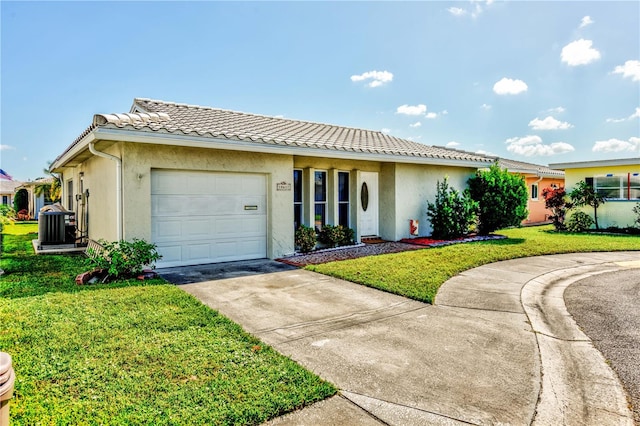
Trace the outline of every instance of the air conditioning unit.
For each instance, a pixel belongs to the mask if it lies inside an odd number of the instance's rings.
[[[69,243],[73,243],[75,241],[69,241],[68,223],[73,221],[74,212],[49,211],[45,212],[41,212],[39,216],[38,235],[38,241],[39,245],[52,245]]]

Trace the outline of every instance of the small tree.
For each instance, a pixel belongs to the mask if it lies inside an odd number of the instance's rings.
[[[23,188],[18,190],[15,194],[13,202],[13,211],[17,212],[28,208],[28,193],[26,189]]]
[[[470,197],[479,203],[478,214],[478,230],[481,235],[485,235],[499,229],[511,226],[519,226],[528,214],[527,209],[528,193],[525,179],[520,175],[510,173],[505,169],[501,169],[496,162],[487,170],[483,171],[477,170],[475,176],[468,180]]]
[[[588,184],[584,181],[579,181],[569,195],[575,206],[591,206],[594,210],[594,220],[596,229],[599,229],[597,214],[597,209],[600,205],[605,203],[604,198],[598,193],[596,191],[593,186]]]
[[[566,192],[563,186],[554,188],[549,187],[543,189],[542,194],[545,201],[545,207],[553,213],[550,217],[557,232],[565,229],[564,223],[567,211],[572,207],[571,203],[568,203],[566,197]]]
[[[639,228],[640,228],[640,202],[633,207],[632,211],[635,213],[636,217],[634,223],[635,226]]]
[[[456,238],[468,233],[470,225],[474,223],[476,219],[475,211],[477,210],[478,204],[469,197],[468,193],[462,195],[455,189],[449,187],[447,176],[443,182],[437,181],[437,193],[435,203],[427,202],[427,213],[433,229],[432,234],[433,238],[446,239]]]
[[[47,197],[53,202],[57,202],[61,200],[62,192],[62,187],[60,177],[49,170],[51,162],[48,163],[49,167],[43,169],[44,173],[52,179],[50,183],[43,183],[35,186],[34,191],[35,195],[39,197],[42,193]]]

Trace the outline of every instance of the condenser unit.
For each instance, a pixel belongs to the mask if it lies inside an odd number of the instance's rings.
[[[41,212],[39,216],[38,233],[38,241],[39,245],[52,245],[69,243],[67,228],[69,223],[74,215],[74,212],[47,211],[49,212]]]

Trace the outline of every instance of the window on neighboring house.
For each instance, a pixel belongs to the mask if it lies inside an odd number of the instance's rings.
[[[2,198],[2,203],[3,205],[7,205],[9,204],[9,200],[7,195],[3,195]]]
[[[326,223],[327,190],[327,171],[315,171],[314,176],[315,197],[314,210],[314,224],[317,231],[320,231]]]
[[[303,224],[303,196],[302,198],[303,190],[303,174],[301,170],[294,169],[293,173],[294,206],[294,229],[298,229],[299,226]]]
[[[345,227],[349,227],[349,172],[338,172],[338,225],[341,225]]]
[[[73,211],[73,202],[74,198],[73,189],[73,180],[69,180],[67,183],[67,209],[71,211]]]
[[[587,184],[592,183],[597,193],[606,199],[619,200],[636,200],[640,199],[640,173],[627,173],[629,174],[618,175],[610,174],[603,176],[596,176],[593,178],[586,178],[585,181]]]
[[[536,200],[538,199],[538,184],[532,184],[531,187],[531,199]]]

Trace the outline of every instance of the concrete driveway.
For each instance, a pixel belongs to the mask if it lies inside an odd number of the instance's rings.
[[[292,270],[181,285],[183,289],[241,325],[249,332],[337,386],[341,395],[270,422],[276,424],[548,424],[579,420],[581,424],[623,424],[631,418],[621,386],[602,358],[589,352],[586,357],[596,357],[584,368],[597,374],[599,402],[593,404],[582,387],[592,387],[593,374],[570,365],[574,358],[548,363],[557,351],[574,355],[572,335],[563,335],[570,327],[557,329],[542,320],[556,314],[562,323],[563,314],[551,289],[564,278],[586,276],[597,271],[621,269],[619,262],[640,260],[639,253],[629,253],[549,256],[502,262],[470,270],[445,283],[433,306],[304,270]],[[560,386],[572,381],[566,374],[584,374],[577,388]],[[562,342],[564,346],[541,340],[540,333]],[[535,416],[542,406],[546,414]],[[556,388],[564,389],[564,393],[554,394]],[[584,341],[580,335],[579,344],[583,351]],[[582,406],[591,404],[589,411]]]

